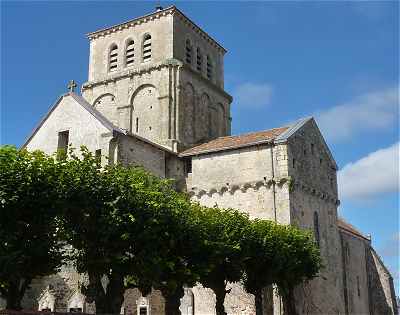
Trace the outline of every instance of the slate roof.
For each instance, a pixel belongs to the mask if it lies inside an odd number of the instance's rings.
[[[370,241],[370,238],[364,235],[359,231],[352,225],[341,218],[338,218],[338,227],[341,229],[354,235]]]

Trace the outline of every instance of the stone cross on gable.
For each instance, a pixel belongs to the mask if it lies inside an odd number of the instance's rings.
[[[70,80],[67,86],[67,87],[69,91],[70,92],[74,92],[74,91],[77,86],[76,82],[74,80]]]

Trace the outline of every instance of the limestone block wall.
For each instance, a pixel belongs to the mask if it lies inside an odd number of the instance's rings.
[[[174,41],[173,50],[174,58],[178,59],[185,63],[192,69],[198,73],[204,78],[215,84],[223,90],[224,84],[224,73],[223,60],[225,52],[222,48],[196,27],[187,18],[180,14],[175,14],[173,22],[173,35]],[[209,58],[209,65],[211,65],[211,69],[209,68],[211,75],[211,79],[207,75],[207,55]],[[200,71],[198,68],[198,57],[201,61]],[[189,41],[190,52],[188,50],[187,41]]]
[[[170,139],[174,139],[174,124],[175,116],[174,112],[175,102],[171,90],[176,84],[176,68],[166,63],[160,64],[157,66],[144,66],[139,70],[132,72],[127,72],[108,80],[88,82],[83,86],[82,93],[85,99],[116,125],[123,129],[146,138],[160,144],[165,144]]]
[[[393,280],[389,272],[378,255],[372,247],[366,249],[367,263],[370,308],[370,314],[376,315],[381,314],[390,314],[397,315],[399,311],[397,306]]]
[[[222,136],[230,135],[231,131],[230,108],[230,104],[232,100],[230,95],[200,75],[188,66],[184,65],[179,72],[179,99],[179,132],[178,139],[186,147],[192,146],[193,144],[205,142],[210,139]]]
[[[100,36],[90,40],[89,75],[89,81],[94,81],[103,80],[113,74],[132,69],[137,69],[144,65],[153,65],[173,57],[173,18],[171,14],[166,13],[164,14],[157,14],[150,18],[139,20],[106,32]],[[144,35],[151,34],[151,59],[148,61],[143,60],[143,45]],[[117,67],[114,71],[110,71],[109,66],[109,56],[111,45],[117,45]],[[130,65],[126,65],[126,50],[129,40],[134,40],[134,62]]]
[[[41,150],[48,154],[52,154],[56,152],[58,147],[58,133],[69,130],[69,144],[78,149],[81,145],[85,145],[92,152],[101,148],[103,155],[108,152],[110,138],[106,135],[110,131],[106,128],[86,110],[74,100],[72,96],[66,95],[61,98],[60,102],[29,142],[26,147],[29,151],[36,150]]]
[[[118,161],[126,165],[131,164],[141,166],[153,174],[162,178],[170,178],[174,179],[178,186],[177,187],[181,189],[184,181],[184,162],[175,154],[146,142],[134,136],[126,135],[118,135]]]
[[[342,230],[340,232],[341,239],[344,270],[345,275],[344,278],[344,294],[345,304],[348,314],[369,314],[369,298],[368,285],[367,262],[366,252],[370,246],[369,240],[358,237],[346,231]]]
[[[314,121],[310,121],[288,139],[288,153],[287,157],[288,173],[294,183],[290,195],[290,209],[291,223],[305,229],[313,231],[319,241],[319,245],[325,268],[321,272],[321,276],[299,287],[296,292],[299,310],[310,313],[344,313],[343,282],[343,268],[341,258],[342,253],[337,221],[337,207],[338,203],[336,181],[336,173],[334,161],[330,157],[323,139]]]
[[[193,199],[207,206],[213,206],[217,204],[220,207],[238,209],[247,213],[254,218],[261,218],[274,220],[286,224],[290,223],[289,200],[289,184],[287,180],[287,168],[278,163],[285,152],[285,145],[272,147],[267,145],[261,145],[232,150],[206,154],[192,157],[192,171],[190,183],[191,187],[187,187],[188,192],[192,194]],[[271,161],[271,149],[273,157]]]

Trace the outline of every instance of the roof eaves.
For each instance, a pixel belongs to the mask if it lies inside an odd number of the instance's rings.
[[[179,157],[184,157],[200,155],[213,153],[215,152],[233,150],[246,147],[254,146],[262,144],[272,143],[274,139],[263,139],[265,140],[256,141],[244,144],[238,145],[227,146],[223,147],[205,150],[203,150],[196,152],[191,152],[185,153],[183,152],[179,154]]]
[[[127,131],[116,126],[111,122],[103,115],[91,105],[82,97],[74,93],[69,93],[74,99],[75,101],[83,107],[91,114],[105,127],[109,130],[112,131],[117,131],[118,133],[125,134],[127,133]]]
[[[289,126],[289,128],[277,137],[275,138],[274,143],[282,143],[287,141],[287,139],[295,133],[309,121],[313,119],[312,117],[308,117],[300,119],[299,119]]]
[[[58,99],[53,104],[42,118],[29,135],[21,147],[21,149],[24,149],[28,144],[33,137],[44,123],[51,114],[57,107],[63,98],[64,97],[68,95],[70,93],[66,93],[58,97]]]

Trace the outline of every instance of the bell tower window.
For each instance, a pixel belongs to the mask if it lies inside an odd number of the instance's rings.
[[[207,56],[207,78],[211,80],[212,78],[213,68],[212,61],[210,56]]]
[[[109,71],[114,71],[117,69],[118,63],[118,46],[114,44],[114,45],[111,46],[109,54]]]
[[[192,47],[191,43],[189,39],[187,39],[186,42],[186,63],[190,64],[191,66],[192,62]]]
[[[132,65],[133,65],[134,61],[134,42],[133,40],[129,40],[127,43],[126,48],[126,56],[125,54],[126,62],[126,66],[128,67]]]
[[[202,72],[202,59],[203,59],[200,48],[197,48],[197,71]]]
[[[144,37],[143,42],[143,62],[150,61],[151,59],[152,51],[151,44],[151,39],[152,39],[150,34],[146,34]]]

